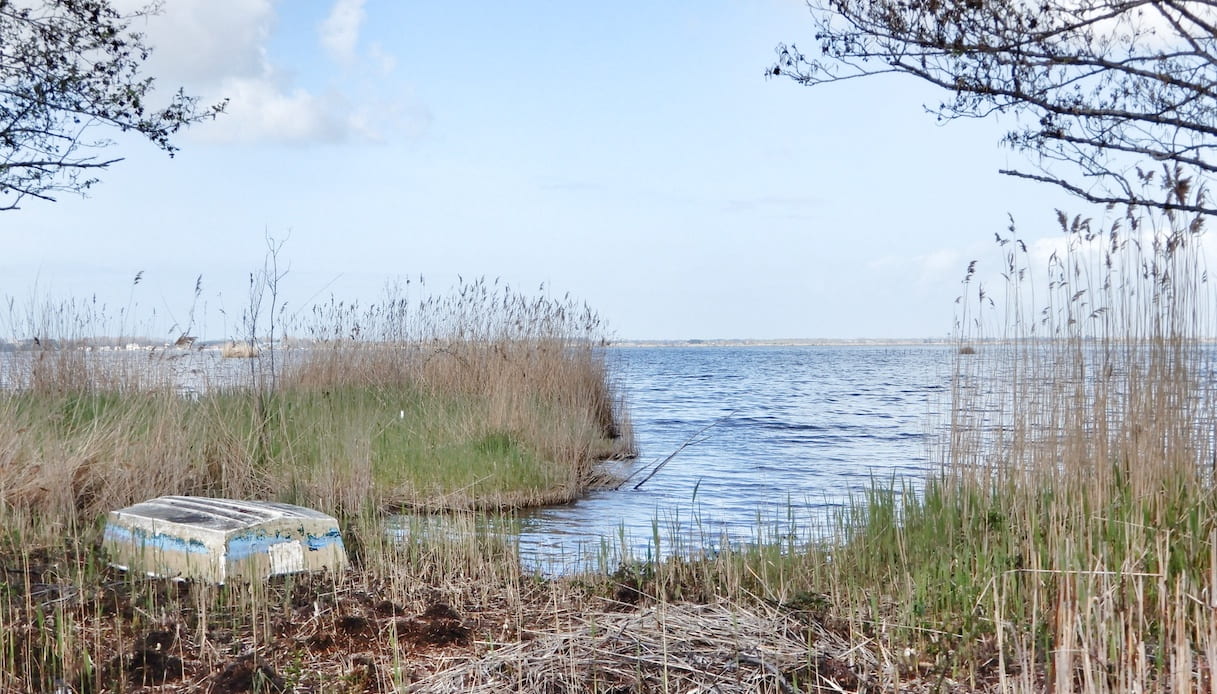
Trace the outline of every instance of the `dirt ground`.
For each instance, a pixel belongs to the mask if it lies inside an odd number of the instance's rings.
[[[239,692],[612,692],[846,692],[975,690],[940,676],[930,681],[921,673],[885,661],[862,645],[849,643],[843,629],[821,609],[806,611],[787,606],[743,605],[715,599],[672,602],[652,599],[638,583],[612,576],[581,583],[522,578],[512,585],[490,585],[472,578],[443,586],[405,579],[371,579],[354,568],[342,575],[306,574],[276,578],[255,586],[217,586],[132,577],[110,567],[100,568],[87,582],[68,580],[64,561],[39,554],[3,564],[3,634],[5,665],[0,690],[83,694],[177,692],[224,694]]]

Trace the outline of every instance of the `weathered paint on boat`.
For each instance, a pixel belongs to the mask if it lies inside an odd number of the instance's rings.
[[[151,575],[223,583],[236,579],[253,580],[282,574],[324,570],[339,571],[347,566],[347,558],[337,520],[326,514],[307,508],[283,503],[184,496],[164,496],[108,513],[102,542],[111,563],[124,569]]]

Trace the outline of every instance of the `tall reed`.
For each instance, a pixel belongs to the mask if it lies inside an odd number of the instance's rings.
[[[1059,214],[1061,237],[1053,249],[1029,247],[1014,234],[997,239],[1004,254],[1005,293],[979,286],[970,267],[959,339],[972,350],[959,350],[947,421],[942,423],[942,467],[918,494],[879,489],[842,519],[849,539],[832,554],[834,585],[872,626],[859,634],[881,639],[887,652],[905,654],[893,661],[910,676],[964,677],[974,684],[1014,691],[1193,691],[1212,688],[1217,624],[1217,503],[1214,499],[1216,408],[1214,393],[1213,297],[1201,244],[1203,219],[1131,210],[1105,223]],[[1200,194],[1175,175],[1166,181],[1180,201]]]
[[[397,499],[409,505],[482,507],[531,505],[573,499],[600,481],[598,461],[633,455],[634,444],[624,403],[603,359],[603,326],[592,310],[569,300],[523,295],[502,284],[479,279],[465,284],[452,293],[411,298],[409,283],[389,285],[381,302],[364,307],[332,302],[315,307],[310,323],[301,331],[310,347],[294,355],[282,378],[284,391],[329,398],[349,396],[356,389],[386,416],[375,440],[391,448],[413,437],[410,432],[428,430],[440,449],[420,452],[407,445],[395,451],[398,468],[444,474],[393,475],[392,462],[378,466],[397,482]],[[500,494],[466,493],[478,489],[499,489]],[[479,456],[460,450],[467,443]],[[477,459],[490,457],[490,466],[480,465]],[[540,467],[526,464],[529,460],[548,463]],[[449,464],[434,465],[436,455]]]
[[[58,537],[64,528],[88,528],[106,511],[161,494],[197,494],[275,499],[314,506],[343,516],[410,505],[434,509],[509,507],[570,500],[597,483],[600,459],[631,454],[633,444],[623,407],[603,360],[600,322],[593,312],[568,300],[534,299],[479,280],[445,295],[413,298],[391,289],[385,302],[365,307],[333,301],[285,328],[307,339],[284,340],[282,335],[251,336],[244,344],[266,343],[268,348],[251,357],[252,368],[228,369],[217,353],[185,347],[110,351],[113,339],[89,331],[94,315],[74,303],[40,307],[57,315],[14,322],[49,330],[0,355],[0,521],[24,524],[23,537]],[[179,385],[184,372],[193,383],[184,395]],[[111,324],[99,319],[98,331]]]
[[[865,689],[889,691],[1142,692],[1217,691],[1217,495],[1217,385],[1213,287],[1208,282],[1202,219],[1135,209],[1101,221],[1059,214],[1060,237],[1030,247],[1013,232],[997,238],[1003,261],[1000,286],[981,285],[975,263],[967,269],[950,397],[931,426],[941,465],[923,482],[880,480],[829,519],[825,542],[797,546],[781,538],[766,538],[701,561],[677,560],[624,567],[612,577],[628,594],[699,599],[756,599],[792,610],[852,645],[839,659]],[[1179,201],[1202,196],[1174,171],[1164,179]]]

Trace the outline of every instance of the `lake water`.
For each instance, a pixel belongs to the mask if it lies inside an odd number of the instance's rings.
[[[572,504],[532,510],[486,529],[499,534],[507,526],[527,566],[549,574],[611,565],[625,555],[638,558],[713,551],[726,543],[744,543],[781,536],[808,542],[822,536],[829,513],[876,482],[887,486],[895,477],[916,484],[931,467],[931,414],[945,404],[955,349],[941,345],[911,346],[867,346],[727,347],[610,347],[606,359],[627,401],[640,453],[637,460],[622,464],[621,473],[634,476],[618,490],[599,490]],[[212,387],[250,383],[250,361],[221,358],[217,350],[99,352],[113,366],[124,364],[131,373],[170,380],[188,397]],[[38,353],[10,353],[0,360],[0,388],[23,383]],[[638,489],[632,489],[660,462],[692,440]],[[444,523],[442,515],[409,521],[417,527]]]
[[[764,537],[796,535],[802,541],[816,538],[831,510],[877,481],[887,485],[895,476],[915,483],[931,468],[931,413],[945,402],[954,350],[944,346],[867,346],[860,346],[612,348],[607,356],[627,399],[641,456],[625,471],[636,475],[618,491],[600,490],[572,504],[534,510],[521,518],[520,553],[531,566],[548,574],[595,566],[624,552],[635,558],[717,549],[725,542],[746,543]],[[637,491],[631,487],[693,436],[696,441],[670,460]]]

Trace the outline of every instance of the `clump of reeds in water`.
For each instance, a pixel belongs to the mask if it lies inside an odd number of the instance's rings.
[[[259,350],[255,344],[251,341],[232,341],[230,340],[221,347],[221,356],[224,358],[229,358],[246,359],[258,356]]]
[[[503,508],[569,501],[601,482],[599,461],[632,455],[634,445],[626,413],[604,361],[602,327],[596,313],[571,301],[528,296],[480,279],[444,296],[425,296],[413,302],[403,285],[390,286],[381,302],[364,307],[333,302],[315,308],[310,324],[302,331],[311,347],[294,355],[281,380],[281,390],[295,394],[300,405],[335,411],[341,427],[344,418],[358,417],[367,430],[368,450],[346,451],[347,457],[368,458],[367,474],[388,486],[387,502],[418,508]]]
[[[985,350],[957,361],[948,420],[942,423],[942,471],[929,479],[922,494],[879,489],[845,518],[848,541],[833,550],[831,582],[858,612],[857,634],[878,640],[910,676],[966,677],[975,684],[1017,691],[1200,691],[1214,686],[1217,661],[1217,507],[1214,495],[1216,413],[1214,395],[1212,296],[1200,243],[1203,219],[1134,210],[1105,224],[1060,214],[1061,238],[1042,267],[1015,235],[999,239],[1006,261],[1004,297],[968,278],[972,295],[961,323],[961,345],[984,338]],[[1168,181],[1180,203],[1192,194],[1184,179]]]

